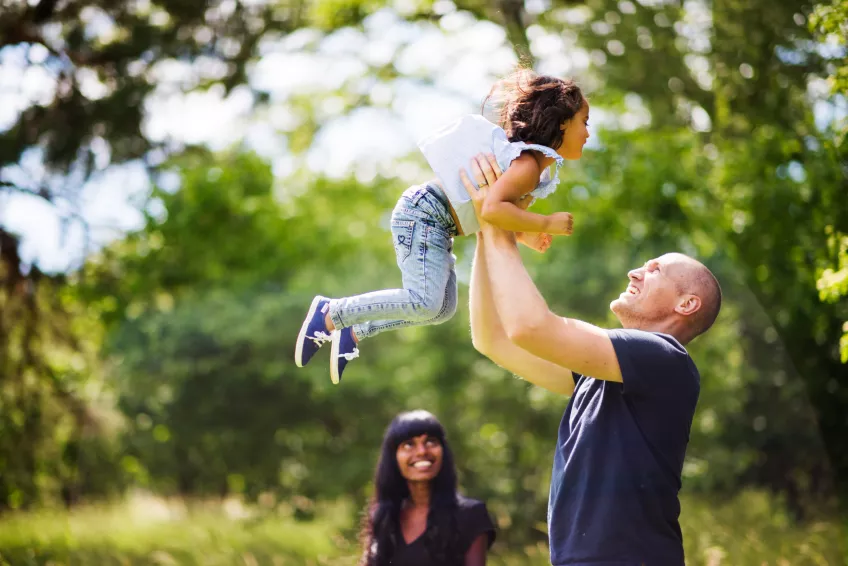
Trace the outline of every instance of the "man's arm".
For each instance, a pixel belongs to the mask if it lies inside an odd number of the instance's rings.
[[[513,235],[490,225],[483,225],[482,230],[483,237],[487,242],[484,253],[488,269],[493,299],[504,330],[513,344],[542,359],[579,373],[599,379],[621,382],[622,378],[620,367],[610,338],[603,329],[579,320],[560,317],[551,312],[523,265]]]
[[[535,356],[512,342],[505,332],[493,301],[485,255],[486,235],[478,233],[474,262],[472,268],[470,292],[470,303],[472,342],[476,349],[497,364],[529,382],[553,392],[565,395],[572,395],[574,388],[573,372],[566,368]],[[513,301],[520,303],[520,295],[513,295]]]

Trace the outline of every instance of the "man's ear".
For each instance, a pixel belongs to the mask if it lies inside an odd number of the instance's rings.
[[[694,314],[701,308],[702,304],[700,297],[693,295],[684,295],[674,310],[676,312],[685,316],[689,316]]]

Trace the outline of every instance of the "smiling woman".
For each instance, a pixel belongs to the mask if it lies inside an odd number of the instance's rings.
[[[484,503],[458,495],[456,468],[444,429],[435,416],[426,411],[419,410],[400,414],[392,420],[385,434],[375,475],[375,488],[373,500],[363,522],[361,537],[364,551],[359,566],[382,566],[391,564],[398,566],[480,566],[485,564],[487,551],[495,539],[495,529]]]

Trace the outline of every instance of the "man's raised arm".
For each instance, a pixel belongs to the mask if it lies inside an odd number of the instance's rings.
[[[551,312],[523,265],[516,243],[514,234],[482,222],[478,243],[478,254],[484,258],[492,300],[503,330],[512,344],[541,359],[578,373],[600,379],[622,382],[620,367],[611,341],[605,330],[580,320],[559,317]],[[486,190],[475,188],[463,169],[460,173],[462,181],[479,213]],[[489,161],[482,159],[474,169],[475,174],[479,173],[488,181],[495,174]],[[480,244],[481,239],[485,242],[482,255]]]
[[[513,235],[490,226],[483,226],[483,236],[487,241],[485,256],[489,271],[493,300],[505,331],[512,343],[543,359],[584,375],[601,379],[622,382],[621,372],[611,340],[603,329],[579,320],[560,317],[551,312],[523,265]]]
[[[470,303],[472,341],[475,348],[494,362],[529,382],[553,392],[565,395],[572,395],[574,388],[573,372],[566,368],[540,358],[511,342],[504,329],[493,302],[485,256],[486,241],[483,233],[478,233],[476,250],[471,274]],[[521,301],[520,296],[514,296],[512,300]]]

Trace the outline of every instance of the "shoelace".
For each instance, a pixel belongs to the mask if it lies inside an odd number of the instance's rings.
[[[353,348],[355,349],[351,352],[338,354],[340,358],[344,358],[348,362],[354,359],[359,357],[359,352],[358,348]]]
[[[314,342],[317,347],[321,347],[327,341],[331,340],[331,335],[320,331],[316,331],[313,336],[305,336]]]

